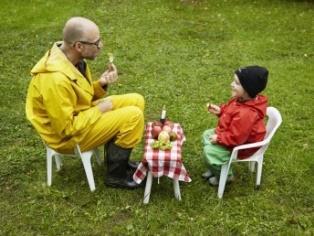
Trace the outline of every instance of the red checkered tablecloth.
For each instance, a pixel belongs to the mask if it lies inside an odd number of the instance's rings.
[[[177,140],[172,142],[172,146],[171,150],[167,150],[165,151],[157,149],[153,149],[151,146],[154,141],[151,131],[152,129],[152,122],[148,122],[145,128],[145,143],[143,160],[139,165],[133,176],[134,182],[140,183],[144,179],[146,175],[149,169],[154,177],[168,176],[173,179],[187,182],[191,182],[191,179],[182,162],[182,158],[181,154],[182,146],[185,140],[183,130],[179,123],[174,123],[173,130],[178,136]]]

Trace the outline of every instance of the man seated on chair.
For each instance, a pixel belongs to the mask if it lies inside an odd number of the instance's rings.
[[[90,20],[82,17],[72,17],[66,23],[63,30],[63,41],[56,42],[31,70],[32,77],[28,90],[26,104],[26,115],[45,143],[51,148],[61,153],[72,153],[76,144],[80,146],[81,151],[91,150],[101,145],[105,145],[107,164],[107,172],[105,180],[106,185],[114,187],[131,188],[139,187],[127,173],[130,168],[135,170],[136,163],[129,161],[131,151],[141,140],[144,127],[144,98],[140,94],[134,93],[104,97],[107,93],[108,85],[116,81],[119,76],[115,64],[109,63],[107,69],[97,81],[93,81],[90,70],[85,60],[94,60],[99,54],[103,46],[98,26]]]
[[[231,84],[232,99],[226,104],[219,106],[212,104],[208,104],[208,111],[213,114],[218,116],[219,120],[216,128],[207,130],[203,134],[204,154],[205,160],[208,165],[208,171],[202,174],[203,177],[209,180],[209,184],[214,185],[218,185],[221,168],[230,158],[231,152],[234,147],[238,145],[262,141],[266,133],[264,118],[266,114],[267,104],[267,97],[258,94],[266,88],[268,76],[268,69],[258,66],[248,66],[235,71],[233,82]],[[239,151],[239,156],[243,158],[247,157],[253,154],[258,149],[248,149]],[[233,174],[231,168],[227,181],[233,181]]]

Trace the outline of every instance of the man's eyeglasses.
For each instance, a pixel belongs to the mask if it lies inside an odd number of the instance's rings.
[[[97,47],[99,49],[100,49],[101,39],[99,39],[95,42],[91,42],[83,41],[76,41],[81,43],[84,44],[89,45],[93,45]]]

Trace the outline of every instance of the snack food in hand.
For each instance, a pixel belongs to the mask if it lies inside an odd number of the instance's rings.
[[[207,103],[207,110],[209,111],[211,108],[211,104],[209,103]]]
[[[114,57],[113,53],[108,53],[109,63],[113,63],[114,59]]]

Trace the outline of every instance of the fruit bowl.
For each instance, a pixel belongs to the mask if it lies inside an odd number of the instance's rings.
[[[156,139],[158,139],[159,134],[163,131],[165,131],[169,134],[171,141],[177,140],[176,139],[176,134],[173,130],[174,124],[172,121],[168,120],[166,120],[163,125],[160,121],[154,121],[152,124],[152,129],[151,133],[153,138]]]
[[[171,120],[166,120],[163,125],[160,121],[154,121],[152,124],[152,130],[151,132],[152,136],[155,140],[152,144],[152,148],[154,149],[169,150],[173,147],[172,146],[171,142],[177,140],[177,135],[173,130],[174,124]]]

